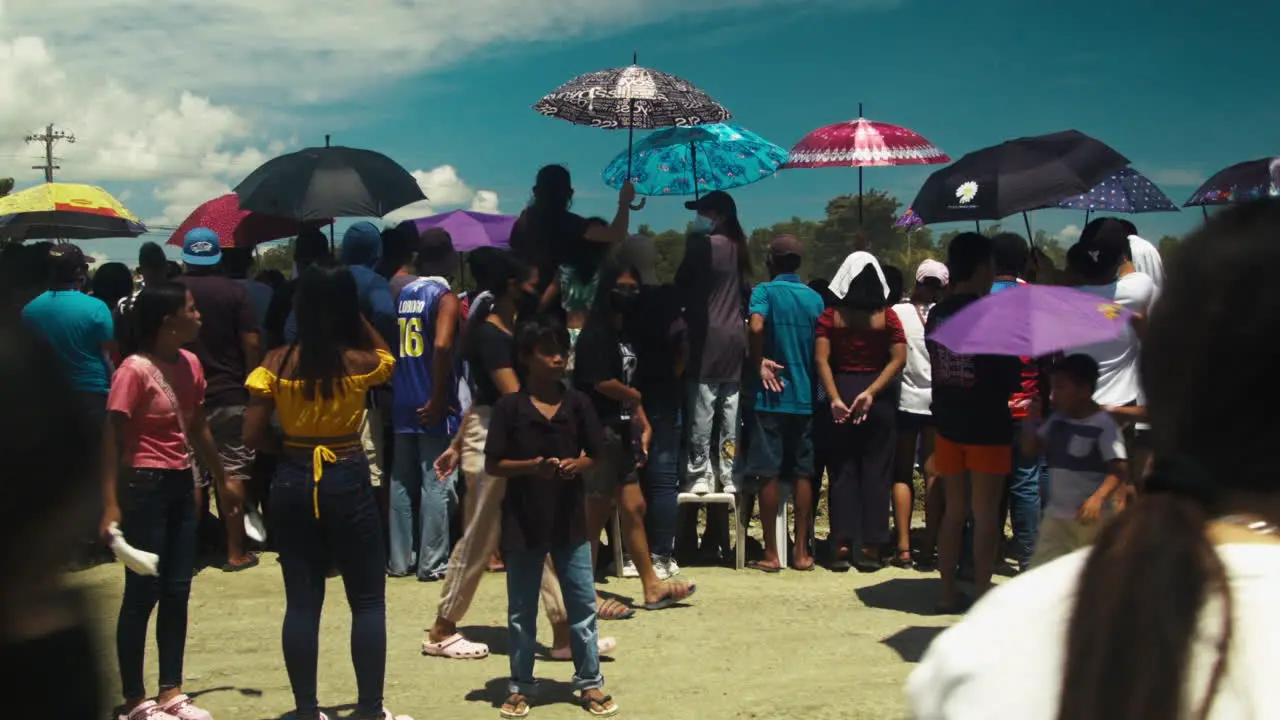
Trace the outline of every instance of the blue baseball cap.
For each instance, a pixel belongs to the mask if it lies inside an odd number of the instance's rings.
[[[217,234],[208,228],[199,227],[191,230],[184,236],[182,259],[185,264],[195,266],[210,266],[218,264],[221,260],[222,253]]]

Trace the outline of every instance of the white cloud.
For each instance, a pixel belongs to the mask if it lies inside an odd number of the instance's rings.
[[[227,184],[211,178],[194,177],[181,179],[159,186],[154,193],[155,197],[164,204],[160,215],[144,220],[145,225],[158,227],[179,225],[200,205],[207,201],[229,193],[231,189]]]
[[[490,190],[475,190],[462,180],[454,166],[444,165],[428,171],[414,170],[412,174],[428,199],[399,209],[385,216],[384,220],[390,224],[435,214],[437,208],[466,207],[473,211],[494,213],[498,212],[499,199],[497,192]]]
[[[1083,229],[1074,224],[1069,224],[1058,231],[1055,235],[1058,240],[1067,244],[1074,244],[1079,238]]]
[[[297,136],[316,133],[311,105],[368,95],[398,80],[464,62],[469,56],[489,48],[508,49],[519,44],[619,32],[701,14],[799,5],[793,0],[649,0],[643,4],[572,0],[549,4],[512,0],[362,0],[221,0],[217,3],[159,2],[152,0],[0,0],[0,158],[8,159],[20,187],[39,181],[38,173],[26,168],[43,159],[42,147],[21,140],[51,122],[76,134],[78,142],[56,144],[61,178],[109,185],[113,182],[155,182],[154,196],[164,207],[157,213],[144,192],[139,195],[153,221],[173,222],[203,198],[197,193],[231,186],[267,158],[298,145]],[[496,210],[497,198],[492,192],[471,190],[446,166],[422,173],[439,188],[428,194],[437,207],[451,204]],[[808,5],[882,9],[897,4],[899,0],[803,0]],[[513,112],[532,112],[526,107],[564,78],[529,87],[527,97],[511,97]],[[600,64],[625,64],[629,55],[621,50],[616,58],[602,58]]]

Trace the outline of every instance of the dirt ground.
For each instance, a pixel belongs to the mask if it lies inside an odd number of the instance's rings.
[[[703,720],[798,718],[887,720],[906,717],[903,682],[931,640],[953,619],[928,616],[937,590],[936,575],[889,568],[873,574],[787,571],[778,575],[721,568],[689,568],[682,575],[697,582],[699,591],[688,606],[641,614],[632,620],[601,623],[601,633],[617,638],[620,648],[603,665],[608,690],[621,706],[621,717]],[[187,691],[220,720],[276,720],[290,717],[293,704],[280,649],[280,629],[284,608],[283,586],[275,556],[267,554],[259,568],[233,575],[206,569],[194,579],[186,660]],[[406,579],[388,580],[388,645],[386,699],[391,710],[417,718],[496,718],[505,690],[505,584],[500,575],[486,577],[463,627],[470,638],[490,643],[494,655],[482,661],[450,661],[420,656],[420,640],[434,613],[441,586]],[[349,715],[356,691],[347,646],[349,615],[339,580],[330,580],[322,631],[320,669],[321,701],[335,720]],[[76,574],[74,580],[96,592],[102,652],[113,702],[119,702],[113,650],[115,618],[123,583],[121,565],[107,565]],[[571,702],[572,665],[539,660],[537,671],[545,686],[531,717],[549,720],[589,716]],[[612,579],[604,588],[626,597],[638,594],[640,581]],[[153,644],[147,658],[148,690],[155,691],[156,663]],[[551,637],[544,619],[538,637]]]

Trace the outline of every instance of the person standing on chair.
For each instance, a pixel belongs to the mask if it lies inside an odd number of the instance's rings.
[[[452,436],[460,430],[461,413],[457,395],[454,349],[460,306],[449,282],[458,268],[458,258],[447,230],[432,228],[422,234],[413,268],[419,278],[405,285],[398,297],[399,356],[393,381],[392,419],[395,435],[391,478],[389,575],[401,577],[414,573],[423,581],[443,579],[450,554],[449,518],[456,501],[456,472],[439,478],[433,470],[434,460],[449,447]]]
[[[780,477],[794,482],[795,534],[792,567],[803,572],[814,568],[814,560],[809,554],[809,515],[813,505],[814,450],[813,445],[813,383],[811,376],[814,361],[815,327],[825,308],[822,296],[805,285],[797,274],[803,257],[800,243],[794,236],[781,235],[769,244],[766,266],[772,279],[753,288],[750,303],[749,365],[756,368],[752,409],[747,422],[746,478],[759,482],[760,515],[765,537],[765,558],[751,566],[768,573],[781,571],[783,559],[779,557],[776,518],[781,504]]]

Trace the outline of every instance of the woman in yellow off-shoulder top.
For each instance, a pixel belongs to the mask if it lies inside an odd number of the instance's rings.
[[[272,485],[269,506],[284,579],[287,603],[282,636],[285,662],[295,698],[297,719],[322,719],[317,696],[318,635],[327,571],[336,561],[352,613],[351,647],[359,694],[355,719],[368,720],[392,718],[383,707],[386,645],[385,610],[385,554],[382,523],[370,481],[369,467],[358,433],[364,415],[366,391],[391,379],[395,361],[383,339],[360,314],[355,280],[346,267],[327,265],[309,267],[300,277],[296,293],[297,341],[272,351],[245,382],[252,398],[244,419],[245,443],[257,450],[281,455]],[[273,411],[278,417],[282,436],[270,427]]]

